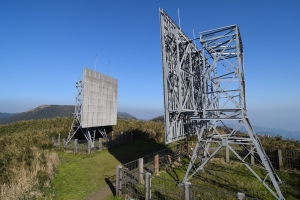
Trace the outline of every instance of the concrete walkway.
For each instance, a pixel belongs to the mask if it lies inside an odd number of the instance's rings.
[[[94,192],[85,197],[85,199],[83,200],[103,200],[108,196],[113,194],[113,193],[110,187],[108,185],[106,186],[105,186]]]

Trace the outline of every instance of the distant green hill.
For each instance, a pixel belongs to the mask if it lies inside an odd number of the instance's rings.
[[[7,124],[20,121],[26,120],[41,119],[45,119],[59,117],[72,117],[75,110],[75,109],[74,105],[42,105],[26,112],[11,114],[11,116],[8,116],[9,113],[0,113],[0,121],[0,125]],[[138,119],[131,115],[126,112],[118,112],[117,117],[119,119],[132,119],[136,120]]]

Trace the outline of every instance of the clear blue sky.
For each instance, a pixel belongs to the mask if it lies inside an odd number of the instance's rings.
[[[300,130],[300,77],[300,50],[300,0],[281,1],[237,0],[233,1],[171,0],[100,0],[96,1],[56,0],[0,0],[0,112],[23,112],[43,104],[74,104],[76,94],[75,83],[78,79],[84,67],[94,69],[96,55],[98,55],[97,70],[101,73],[108,74],[108,66],[110,61],[109,75],[119,80],[119,89],[118,110],[129,113],[141,119],[149,119],[163,114],[163,100],[159,18],[158,8],[162,8],[178,23],[177,9],[180,9],[181,27],[188,36],[193,37],[192,26],[198,32],[229,25],[236,24],[240,27],[245,53],[245,74],[247,86],[247,101],[250,120],[256,125],[294,130]]]

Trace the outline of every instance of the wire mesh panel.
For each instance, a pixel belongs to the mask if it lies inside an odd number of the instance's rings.
[[[123,165],[125,169],[130,170],[131,170],[131,171],[136,169],[137,170],[138,170],[139,162],[138,160],[134,160],[134,161],[124,164]]]
[[[87,152],[88,146],[88,141],[86,140],[77,140],[77,152]]]
[[[144,176],[144,174],[139,172],[135,170],[122,169],[122,186],[121,188],[122,194],[127,194],[125,195],[129,198],[127,199],[144,199],[145,197],[145,187],[143,183],[144,182],[139,181],[139,177],[140,175]]]
[[[217,190],[209,189],[211,188],[206,188],[204,187],[191,185],[190,188],[191,199],[196,200],[206,200],[208,199],[213,200],[217,200],[221,199],[226,200],[236,200],[237,198],[237,194],[235,193],[229,193]]]
[[[143,158],[144,170],[146,172],[153,173],[154,171],[154,167],[155,169],[154,164],[154,156],[156,155],[152,154]]]
[[[167,179],[157,176],[153,176],[151,186],[151,195],[152,199],[159,200],[163,200],[167,199],[174,200],[180,200],[184,199],[184,187],[182,186],[178,186],[179,182],[173,180]]]
[[[75,151],[75,140],[71,140],[68,144],[64,146],[64,149],[67,151]]]
[[[265,150],[266,154],[268,157],[270,161],[275,169],[279,169],[279,165],[278,154],[278,150],[266,149]]]
[[[286,150],[282,151],[282,158],[283,166],[285,169],[300,170],[300,151],[289,150]]]

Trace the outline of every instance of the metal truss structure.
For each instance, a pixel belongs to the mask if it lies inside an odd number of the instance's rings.
[[[77,96],[75,100],[76,101],[75,108],[74,116],[72,124],[69,132],[68,137],[65,142],[65,145],[67,145],[78,131],[80,130],[83,134],[86,139],[91,141],[91,146],[93,149],[94,145],[95,137],[97,130],[101,134],[103,138],[107,138],[106,132],[104,128],[98,127],[82,128],[81,120],[82,116],[83,95],[84,89],[84,84],[82,80],[78,80],[80,81],[76,82]]]
[[[203,89],[201,82],[202,65],[203,65],[202,53],[184,33],[180,29],[166,13],[161,10],[161,36],[163,71],[163,81],[165,112],[164,110],[165,118],[165,135],[166,133],[165,141],[167,144],[195,134],[199,123],[190,119],[189,115],[196,113],[201,109],[201,94]]]
[[[204,169],[205,165],[222,149],[230,150],[276,199],[284,199],[279,186],[282,182],[275,172],[270,161],[263,148],[260,141],[251,124],[247,115],[244,72],[244,57],[242,41],[238,26],[233,25],[198,33],[203,50],[199,50],[164,11],[160,9],[160,19],[162,54],[165,115],[166,143],[170,143],[192,135],[197,135],[197,142],[184,178],[183,183],[187,182],[197,172]],[[247,153],[243,156],[239,156],[236,149],[245,149]],[[251,164],[250,159],[255,159],[257,164]]]

